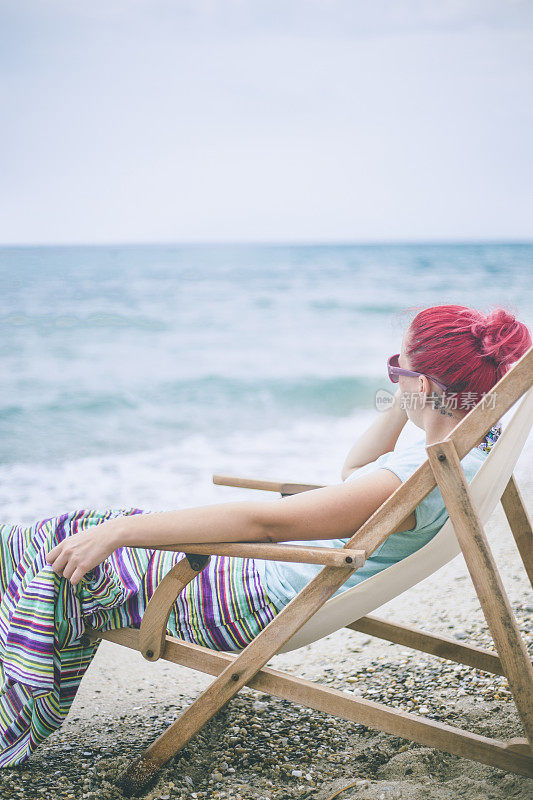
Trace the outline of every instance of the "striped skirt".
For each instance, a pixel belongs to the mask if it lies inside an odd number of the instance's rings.
[[[12,766],[23,762],[44,739],[60,726],[72,703],[82,678],[100,643],[87,644],[83,635],[86,625],[104,630],[126,627],[139,627],[146,607],[156,587],[165,574],[184,556],[180,553],[138,548],[119,548],[75,587],[54,573],[45,560],[46,553],[65,538],[116,516],[149,513],[133,509],[79,510],[40,521],[29,527],[0,524],[0,766]],[[167,627],[170,635],[217,650],[238,651],[244,648],[280,611],[269,598],[254,559],[214,556],[208,565],[182,592],[173,606]]]

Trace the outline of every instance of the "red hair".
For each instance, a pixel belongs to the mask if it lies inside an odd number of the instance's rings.
[[[510,311],[497,307],[486,315],[475,309],[457,305],[442,305],[427,308],[419,312],[412,321],[407,331],[405,352],[409,359],[412,370],[437,379],[447,386],[446,396],[449,392],[457,393],[457,408],[465,408],[466,392],[476,394],[474,401],[470,401],[470,409],[481,399],[508,370],[532,345],[531,333],[525,324],[518,321]],[[437,392],[442,395],[440,387]]]

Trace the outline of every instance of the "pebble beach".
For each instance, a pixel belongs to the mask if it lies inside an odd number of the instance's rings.
[[[367,800],[530,799],[533,785],[531,780],[342,720],[245,688],[162,770],[156,783],[143,795],[148,800],[326,800],[330,798]],[[82,684],[65,723],[20,767],[0,771],[0,797],[30,800],[121,800],[122,794],[113,783],[132,758],[141,753],[209,683],[211,678],[165,661],[149,664],[139,654],[103,640]],[[269,665],[320,683],[501,740],[523,735],[506,679],[344,629],[314,644],[273,658]],[[381,608],[375,615],[494,649],[463,559],[459,556],[431,577]],[[523,636],[533,652],[532,622],[533,598],[503,511],[499,505],[485,529]],[[533,484],[522,454],[515,474],[528,509],[533,501]]]

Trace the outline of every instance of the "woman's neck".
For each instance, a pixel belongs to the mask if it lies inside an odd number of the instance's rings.
[[[467,414],[462,414],[452,413],[451,416],[449,411],[442,413],[438,410],[428,409],[427,414],[424,420],[424,427],[426,435],[426,447],[445,438]],[[484,439],[480,439],[475,445],[479,444]]]

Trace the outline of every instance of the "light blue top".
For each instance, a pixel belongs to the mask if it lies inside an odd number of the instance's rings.
[[[449,517],[439,488],[435,487],[414,509],[416,524],[414,529],[391,534],[387,539],[346,582],[335,594],[346,590],[411,554],[427,543],[437,533]],[[320,565],[257,560],[257,565],[264,580],[268,594],[276,606],[283,607],[321,570]],[[424,439],[379,456],[376,460],[356,470],[345,480],[356,480],[359,476],[384,468],[390,470],[405,482],[427,458]],[[462,468],[469,483],[487,456],[487,452],[476,446],[461,459]],[[301,545],[331,547],[343,547],[349,539],[310,540],[289,542]]]

